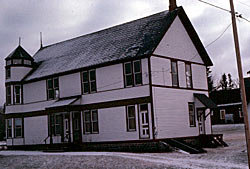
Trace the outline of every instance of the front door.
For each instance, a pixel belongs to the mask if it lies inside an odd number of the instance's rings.
[[[69,124],[70,118],[69,113],[65,113],[67,114],[64,114],[63,124],[65,125],[63,125],[64,129],[64,142],[71,142],[70,135],[70,122]]]
[[[198,120],[199,134],[202,135],[200,134],[205,134],[205,109],[197,109],[197,116]]]
[[[73,142],[76,143],[81,143],[81,113],[79,112],[72,112],[72,119],[73,135]]]
[[[140,132],[140,138],[147,138],[151,137],[149,135],[149,120],[148,113],[147,104],[142,104],[140,105],[139,116]]]

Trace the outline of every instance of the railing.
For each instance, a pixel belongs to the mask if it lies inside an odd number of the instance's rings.
[[[51,137],[49,136],[48,136],[42,141],[46,142],[44,143],[47,144],[47,139]]]

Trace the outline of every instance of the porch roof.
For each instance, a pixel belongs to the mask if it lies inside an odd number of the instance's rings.
[[[57,100],[50,105],[46,107],[46,109],[58,107],[69,105],[73,103],[77,100],[78,100],[78,97],[73,98],[61,99]]]
[[[194,93],[194,97],[196,98],[203,104],[208,108],[213,109],[217,108],[217,105],[209,98],[204,94],[196,93]]]

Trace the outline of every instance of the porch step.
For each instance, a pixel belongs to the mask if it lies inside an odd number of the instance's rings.
[[[179,149],[188,153],[191,154],[205,153],[206,151],[201,148],[197,147],[196,147],[193,145],[189,144],[184,141],[177,139],[168,139],[164,140],[164,142],[172,147]]]
[[[56,144],[52,145],[47,145],[47,147],[42,151],[45,152],[49,152],[53,153],[60,152],[66,152],[71,150],[71,145],[65,145]]]
[[[222,146],[222,147],[226,147],[228,146],[223,140],[223,134],[212,134],[208,135],[201,135],[199,136],[201,145],[203,146],[201,147],[210,148],[214,148]]]

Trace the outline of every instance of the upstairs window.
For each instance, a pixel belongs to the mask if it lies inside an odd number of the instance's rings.
[[[6,105],[10,105],[11,103],[11,86],[6,86]]]
[[[223,120],[225,119],[226,110],[225,109],[221,109],[220,112],[220,119]]]
[[[178,77],[178,72],[177,61],[171,61],[171,68],[172,82],[172,86],[177,87],[179,86]]]
[[[57,99],[59,98],[59,82],[58,78],[50,78],[52,79],[48,79],[47,82],[47,98],[48,100]]]
[[[32,62],[30,60],[26,60],[25,58],[24,63],[26,65],[32,65]]]
[[[189,117],[190,127],[195,127],[196,125],[195,116],[195,112],[194,103],[188,103],[189,113]]]
[[[91,70],[89,71],[84,71],[82,74],[82,86],[83,92],[84,94],[96,92],[97,91],[96,82],[96,72],[95,70]]]
[[[12,138],[12,119],[7,119],[7,138]]]
[[[6,68],[6,79],[12,78],[11,77],[11,69],[10,68]]]
[[[139,60],[135,60],[137,61],[129,62],[124,63],[124,69],[125,85],[126,87],[142,85],[142,76],[141,65],[141,61]]]
[[[22,89],[21,86],[22,85],[14,85],[14,104],[21,104],[22,102],[22,90],[20,89]]]
[[[127,131],[136,131],[136,121],[135,110],[135,106],[133,105],[129,106],[127,106],[127,112],[126,110],[127,114],[126,116],[127,118]]]
[[[85,134],[95,134],[99,133],[98,118],[98,111],[96,110],[87,110],[89,111],[84,111],[84,130]]]
[[[13,59],[13,63],[14,65],[18,65],[22,64],[22,59]]]
[[[7,60],[6,63],[7,66],[11,65],[12,61],[11,60]]]
[[[23,126],[23,122],[22,118],[15,118],[14,121],[14,128],[15,138],[22,137],[23,137],[23,129],[22,131]]]
[[[192,82],[192,77],[191,64],[187,63],[186,62],[185,66],[186,80],[187,88],[192,88],[193,87]]]

